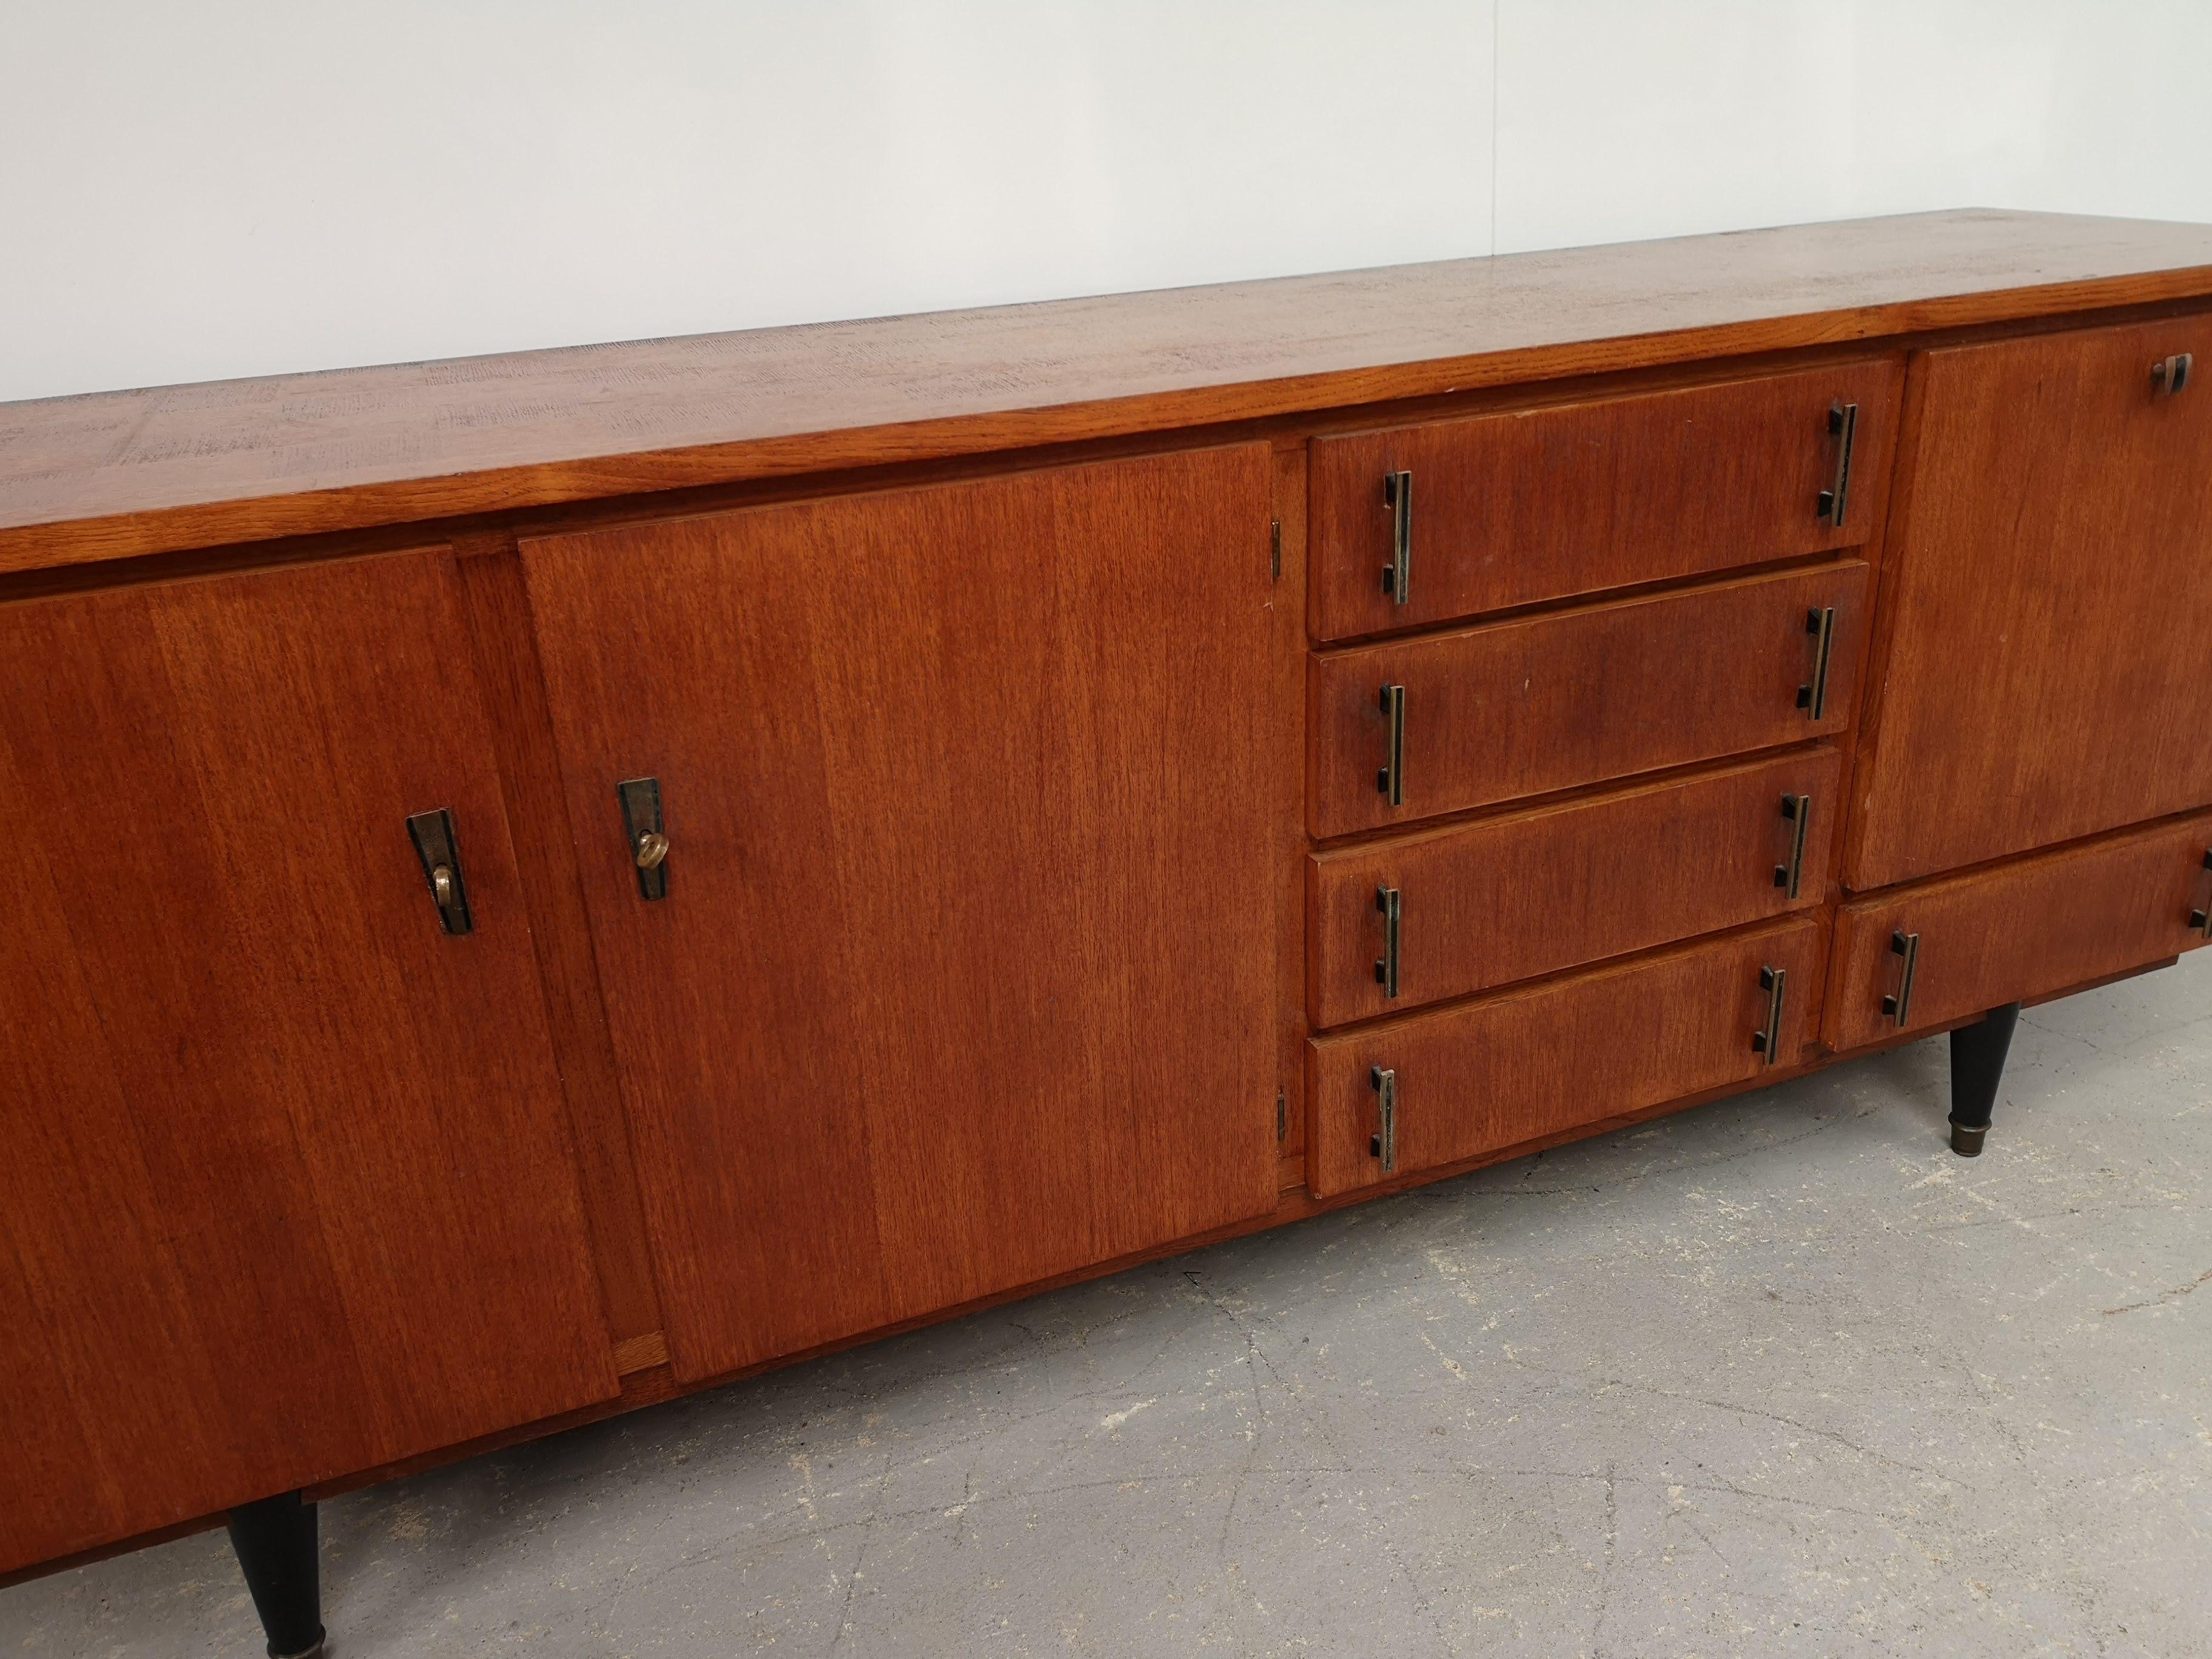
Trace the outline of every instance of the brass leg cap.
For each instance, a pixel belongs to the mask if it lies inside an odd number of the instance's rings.
[[[1950,1123],[1951,1147],[1954,1153],[1961,1157],[1972,1158],[1981,1155],[1989,1126],[1970,1127],[1960,1124],[1954,1121]]]

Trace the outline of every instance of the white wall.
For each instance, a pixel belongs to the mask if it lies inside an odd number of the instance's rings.
[[[445,0],[9,1],[0,20],[0,398],[1054,296],[1970,203],[2212,220],[2212,0]]]

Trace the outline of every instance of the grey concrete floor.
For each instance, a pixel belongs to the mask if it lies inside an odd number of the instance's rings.
[[[1947,1047],[1940,1038],[1818,1077],[928,1330],[337,1501],[325,1509],[326,1597],[333,1655],[2195,1655],[2212,1644],[2212,951],[2179,969],[2030,1012],[2021,1025],[1988,1155],[1966,1163],[1945,1149]],[[196,1537],[0,1593],[0,1655],[258,1655],[251,1610],[219,1534]]]

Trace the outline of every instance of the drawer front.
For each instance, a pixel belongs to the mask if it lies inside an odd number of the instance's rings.
[[[1392,1012],[1814,906],[1826,896],[1833,830],[1841,811],[1838,755],[1825,745],[1785,757],[1316,855],[1309,860],[1310,1012],[1316,1028]]]
[[[1309,657],[1309,827],[1322,838],[1832,733],[1847,726],[1855,697],[1869,585],[1869,567],[1856,561]],[[1826,663],[1824,692],[1817,708],[1801,704]],[[1826,643],[1808,623],[1833,611]]]
[[[1832,994],[1826,1016],[1826,1040],[1838,1050],[1857,1048],[1899,1033],[1948,1024],[2012,1001],[2031,1000],[2168,958],[2205,942],[2201,923],[2191,923],[2212,904],[2212,814],[1844,905],[1838,914]]]
[[[1612,588],[1695,575],[1864,544],[1881,514],[1903,370],[1894,360],[1879,360],[1771,377],[1408,426],[1317,441],[1311,446],[1311,628],[1316,638],[1333,641]],[[1844,434],[1832,430],[1831,408],[1852,408],[1842,522],[1823,501],[1844,463]],[[1400,546],[1397,476],[1407,477],[1404,601],[1396,593]]]
[[[1309,1042],[1310,1182],[1320,1197],[1456,1163],[1756,1077],[1770,1065],[1790,1065],[1814,1028],[1823,956],[1820,923],[1808,917],[1458,1006]],[[1390,1104],[1390,1139],[1383,1144],[1385,1097]]]

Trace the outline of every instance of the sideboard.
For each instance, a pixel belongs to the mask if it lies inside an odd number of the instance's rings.
[[[314,1503],[333,1492],[1025,1292],[1386,1193],[1939,1032],[1952,1034],[1952,1148],[1981,1152],[2020,1006],[2173,961],[2212,925],[2212,228],[1972,210],[957,313],[0,405],[0,1370],[12,1446],[0,1469],[0,1571],[21,1575],[227,1519],[276,1654],[319,1644]]]

